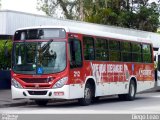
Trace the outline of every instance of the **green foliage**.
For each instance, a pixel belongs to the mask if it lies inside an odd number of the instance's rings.
[[[160,31],[156,32],[159,34],[160,34]]]
[[[159,5],[155,3],[154,2],[150,3],[146,0],[142,1],[143,0],[129,2],[129,0],[101,0],[101,2],[98,1],[94,2],[90,0],[85,0],[85,21],[89,22],[96,23],[111,25],[124,27],[136,29],[153,32],[157,31],[157,29],[160,23],[159,20],[159,14],[160,16],[159,9]]]
[[[65,18],[70,19],[76,19],[74,18],[78,17],[77,9],[80,9],[77,6],[79,1],[77,0],[71,0],[73,1],[69,0],[37,0],[37,9],[43,11],[46,15],[50,16],[54,16],[52,15],[58,14],[57,16],[61,16],[59,14],[63,14]]]
[[[74,19],[83,20],[89,22],[102,24],[118,26],[136,29],[147,31],[155,32],[160,24],[159,20],[160,10],[160,6],[157,4],[160,4],[160,1],[150,3],[150,0],[37,0],[39,4],[38,3],[38,8],[46,13],[46,15],[52,16],[57,13],[54,11],[57,9],[61,9],[63,15],[68,19]]]
[[[7,40],[0,40],[0,69],[6,70],[10,68],[11,68],[11,57],[12,45],[12,41],[10,40],[8,40],[7,44],[6,41]],[[6,45],[4,44],[6,43]]]

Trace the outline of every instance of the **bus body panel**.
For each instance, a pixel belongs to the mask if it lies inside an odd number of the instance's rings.
[[[149,89],[153,88],[155,85],[155,81],[138,81],[137,84],[137,92],[139,92]]]

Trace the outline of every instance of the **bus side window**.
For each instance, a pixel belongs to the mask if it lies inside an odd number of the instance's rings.
[[[109,40],[109,60],[112,61],[121,61],[120,50],[120,42],[115,40]]]
[[[95,60],[95,56],[94,43],[94,38],[85,36],[84,38],[83,36],[83,42],[84,56],[85,60]]]
[[[131,62],[131,57],[132,59],[131,54],[132,56],[131,51],[131,46],[130,42],[121,42],[120,46],[121,44],[121,58],[123,62]]]
[[[147,63],[151,63],[152,61],[152,57],[151,46],[147,44],[143,44],[142,46],[143,54],[143,62]]]
[[[75,68],[82,67],[82,57],[81,42],[77,39],[69,39],[69,45],[70,59],[70,66],[71,68]]]
[[[139,43],[133,43],[131,44],[132,48],[132,61],[135,62],[142,62],[142,45]]]
[[[96,38],[95,41],[95,59],[101,61],[108,61],[109,60],[109,56],[108,53],[109,55],[108,50],[108,40],[106,39],[100,38]]]

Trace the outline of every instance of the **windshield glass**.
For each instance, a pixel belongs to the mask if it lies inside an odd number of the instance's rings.
[[[22,42],[14,43],[13,58],[12,56],[13,60],[12,66],[14,72],[15,71],[16,73],[29,74],[47,74],[60,72],[64,70],[66,66],[66,51],[65,42],[52,42],[52,40],[51,40],[47,42]]]

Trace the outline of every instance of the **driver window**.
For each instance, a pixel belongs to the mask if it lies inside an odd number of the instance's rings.
[[[69,39],[69,43],[70,57],[70,66],[71,68],[75,68],[82,67],[82,56],[81,52],[82,54],[81,49],[81,44],[80,40],[73,38],[75,39]]]

